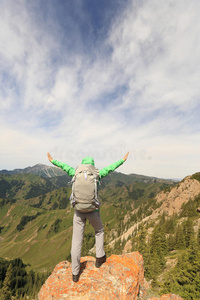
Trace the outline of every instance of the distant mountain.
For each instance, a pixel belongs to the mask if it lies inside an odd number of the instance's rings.
[[[66,172],[65,172],[59,168],[51,166],[47,166],[43,164],[36,164],[35,166],[29,167],[22,169],[16,169],[8,171],[9,170],[2,170],[1,169],[0,174],[7,174],[11,175],[29,173],[47,178],[51,178],[53,177],[66,175]]]

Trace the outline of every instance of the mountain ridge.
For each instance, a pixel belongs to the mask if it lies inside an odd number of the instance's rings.
[[[110,244],[112,247],[116,241],[120,239],[128,241],[128,237],[133,233],[140,224],[152,221],[156,219],[163,214],[167,214],[169,216],[173,216],[173,214],[180,214],[183,204],[187,204],[189,200],[194,200],[196,196],[200,195],[200,181],[194,178],[194,174],[186,177],[178,184],[175,187],[171,186],[168,191],[162,191],[158,193],[155,197],[156,201],[162,205],[155,209],[151,215],[144,218],[138,223],[133,225],[116,240],[113,240]]]
[[[29,166],[21,169],[19,168],[13,170],[9,170],[3,169],[5,170],[0,170],[0,174],[8,174],[12,175],[19,174],[30,173],[36,175],[38,175],[44,177],[49,178],[57,176],[62,176],[66,174],[64,171],[56,167],[44,165],[44,164],[39,163],[33,166]]]
[[[18,168],[11,170],[4,169],[0,170],[0,174],[8,174],[13,175],[17,174],[30,173],[36,175],[37,175],[48,178],[59,176],[67,176],[66,172],[59,168],[55,166],[49,166],[44,164],[38,163],[37,164],[33,166],[29,166],[25,168]],[[177,182],[180,179],[159,178],[154,176],[150,176],[139,174],[132,173],[128,174],[126,174],[119,172],[112,172],[115,173],[121,174],[125,177],[134,179],[134,181],[138,181],[153,180],[160,180]]]

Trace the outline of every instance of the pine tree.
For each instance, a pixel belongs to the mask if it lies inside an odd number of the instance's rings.
[[[153,279],[153,284],[155,287],[156,283],[156,279],[157,277],[160,273],[161,272],[160,259],[156,251],[154,251],[149,257],[147,261],[147,264],[145,270],[145,276],[149,279]]]
[[[186,247],[189,247],[194,240],[195,235],[194,232],[193,223],[191,219],[189,218],[188,218],[184,225],[184,231],[185,239]]]
[[[176,217],[176,215],[173,215],[173,216],[166,220],[164,225],[166,233],[172,234],[175,233]]]
[[[113,253],[113,249],[109,244],[105,244],[104,247],[105,252],[107,256],[108,257],[112,255]]]
[[[162,293],[166,293],[170,292],[178,294],[186,300],[200,300],[200,272],[199,274],[200,266],[200,252],[199,254],[197,243],[194,243],[190,245],[189,249],[184,251],[184,253],[179,257],[176,265],[167,275],[165,279],[164,286]]]
[[[35,279],[35,273],[31,270],[30,270],[27,278],[26,291],[27,294],[30,294],[32,291]]]
[[[200,247],[200,225],[199,227],[197,237],[197,243]]]
[[[168,249],[169,251],[173,251],[175,248],[175,243],[174,236],[171,234],[170,234],[167,241],[168,245]]]
[[[160,238],[161,250],[162,256],[166,255],[168,252],[168,245],[165,233],[166,232],[162,231],[160,233]]]
[[[153,284],[155,287],[156,283],[156,280],[157,276],[161,273],[166,263],[164,255],[167,251],[167,243],[164,232],[163,232],[159,226],[153,230],[150,241],[147,245],[145,253],[145,275],[148,279],[153,279]]]
[[[0,300],[11,300],[12,294],[10,288],[12,276],[13,271],[12,264],[10,264],[7,270],[5,279],[4,280],[2,289],[0,291]]]
[[[147,233],[146,228],[145,230],[143,223],[140,228],[140,230],[138,234],[137,241],[137,250],[141,253],[143,254],[146,248],[146,237]]]
[[[178,249],[185,249],[186,245],[185,240],[183,229],[184,228],[180,225],[178,225],[176,229],[175,240],[175,248]]]

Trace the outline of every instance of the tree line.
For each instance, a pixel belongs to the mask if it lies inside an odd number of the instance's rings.
[[[48,275],[47,273],[43,274],[36,273],[31,269],[28,273],[26,270],[27,265],[25,265],[21,259],[19,258],[13,260],[7,261],[9,260],[0,259],[0,300],[26,300],[28,295],[29,299],[36,299],[38,293],[41,287],[45,281]]]
[[[132,239],[133,250],[137,250],[144,256],[145,278],[148,280],[152,280],[152,286],[159,289],[162,293],[173,293],[178,294],[186,300],[200,300],[200,225],[196,234],[194,230],[194,217],[188,216],[184,218],[182,222],[179,222],[180,218],[175,215],[170,218],[163,214],[160,219],[159,223],[154,228],[151,235],[147,237],[148,226],[140,226],[139,230]],[[177,261],[175,267],[173,268],[162,277],[162,283],[159,278],[166,267],[166,258],[175,255]]]

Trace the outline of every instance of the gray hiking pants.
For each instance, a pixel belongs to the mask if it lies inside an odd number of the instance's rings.
[[[75,275],[79,274],[80,269],[80,265],[81,251],[86,220],[87,218],[93,227],[95,231],[96,251],[96,257],[100,258],[101,257],[105,255],[104,246],[104,230],[101,218],[100,213],[99,211],[95,211],[86,213],[82,213],[77,211],[74,212],[73,225],[73,229],[72,246],[71,250],[72,266],[72,271],[73,275]]]

